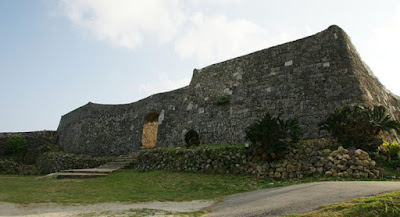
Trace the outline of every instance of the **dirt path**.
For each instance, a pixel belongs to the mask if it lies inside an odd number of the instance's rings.
[[[210,200],[197,200],[199,201],[181,202],[161,202],[139,203],[132,204],[114,203],[105,203],[89,205],[85,205],[67,206],[51,203],[35,204],[21,205],[9,203],[4,203],[0,202],[0,216],[20,216],[41,217],[43,216],[54,217],[79,216],[80,214],[91,213],[95,213],[95,216],[99,216],[102,213],[106,213],[113,214],[117,211],[124,213],[128,212],[133,209],[150,209],[163,210],[171,212],[190,212],[200,210],[211,206],[216,201]]]
[[[249,216],[276,216],[293,213],[304,213],[315,209],[324,204],[340,202],[360,197],[369,196],[391,191],[400,191],[400,182],[364,182],[360,181],[352,182],[337,182],[319,182],[295,185],[284,187],[268,189],[238,194],[232,195],[225,198],[223,202],[218,204],[214,207],[213,212],[207,215],[208,217],[225,216],[233,217],[238,216],[242,217]]]

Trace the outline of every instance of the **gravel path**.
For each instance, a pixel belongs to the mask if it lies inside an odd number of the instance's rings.
[[[400,182],[367,182],[358,181],[354,182],[319,182],[295,185],[284,187],[274,188],[244,193],[237,194],[226,197],[223,202],[218,204],[213,208],[213,212],[207,215],[208,217],[227,216],[233,217],[238,216],[242,217],[253,216],[278,216],[283,214],[298,213],[302,213],[314,210],[323,204],[341,202],[355,198],[379,194],[390,191],[400,190]]]

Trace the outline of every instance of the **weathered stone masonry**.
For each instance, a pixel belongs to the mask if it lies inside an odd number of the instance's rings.
[[[57,131],[59,132],[59,143],[67,152],[82,153],[97,155],[122,154],[127,153],[139,149],[142,145],[142,133],[146,115],[153,113],[159,114],[158,121],[157,144],[165,144],[172,145],[171,141],[181,141],[181,118],[183,107],[185,88],[173,91],[154,95],[134,103],[123,105],[103,105],[90,103],[73,111],[67,115],[63,116]]]
[[[317,125],[331,112],[337,107],[345,104],[366,103],[382,104],[388,107],[391,115],[399,120],[399,98],[386,90],[362,61],[346,33],[337,26],[331,26],[326,30],[309,37],[259,51],[200,69],[195,69],[189,86],[170,92],[157,94],[134,103],[123,105],[102,105],[90,103],[63,116],[58,129],[59,143],[66,151],[96,155],[123,154],[139,149],[142,145],[142,134],[146,115],[153,113],[158,114],[157,146],[179,146],[184,144],[183,135],[190,129],[194,129],[200,134],[202,143],[215,144],[236,144],[245,142],[245,128],[266,114],[282,114],[283,118],[297,117],[304,132],[304,138],[321,138]],[[214,103],[223,97],[228,98],[229,102],[220,106]]]

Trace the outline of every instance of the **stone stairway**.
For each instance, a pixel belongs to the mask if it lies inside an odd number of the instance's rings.
[[[129,165],[132,161],[132,156],[128,155],[123,155],[125,156],[120,156],[114,160],[95,168],[78,169],[74,169],[62,170],[58,172],[46,175],[46,177],[67,178],[86,178],[101,177],[105,176],[110,173],[124,168]]]

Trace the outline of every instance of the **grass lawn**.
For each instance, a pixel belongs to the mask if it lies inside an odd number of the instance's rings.
[[[0,202],[25,203],[42,203],[51,202],[65,204],[81,203],[86,204],[106,202],[135,202],[158,201],[184,201],[206,199],[215,199],[226,195],[265,188],[287,185],[285,182],[274,182],[269,179],[258,179],[254,177],[235,175],[201,174],[182,172],[159,171],[145,172],[138,172],[134,170],[121,170],[105,177],[86,179],[56,179],[52,178],[48,179],[37,176],[28,176],[0,175]]]
[[[396,217],[400,216],[400,192],[394,192],[392,193],[384,194],[377,196],[360,198],[341,203],[337,203],[329,204],[321,206],[318,210],[303,214],[299,215],[299,214],[286,215],[286,216],[297,217],[345,217],[349,216],[354,217],[373,217],[377,216],[384,217]]]
[[[317,181],[335,180],[335,178],[312,177],[296,181],[281,181],[277,182],[270,179],[263,179],[249,176],[212,174],[181,172],[162,171],[140,172],[129,169],[113,173],[105,177],[86,179],[65,179],[43,178],[43,176],[30,176],[0,175],[0,202],[7,202],[23,204],[32,203],[46,203],[50,202],[62,204],[88,204],[108,202],[125,202],[129,203],[155,201],[185,201],[207,199],[217,199],[230,194],[274,187]],[[341,203],[325,205],[316,211],[300,215],[288,215],[292,216],[400,216],[400,191],[375,197],[363,198]],[[201,213],[190,213],[189,216],[201,216]],[[143,210],[134,210],[135,216]],[[158,211],[144,210],[148,212],[160,212]],[[86,216],[96,216],[97,214],[90,215]]]

